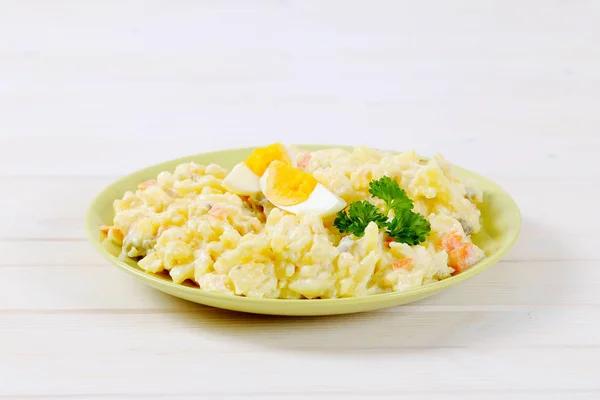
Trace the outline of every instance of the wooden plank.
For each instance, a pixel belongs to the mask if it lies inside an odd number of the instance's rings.
[[[193,154],[236,147],[249,147],[282,140],[277,131],[272,134],[255,134],[248,128],[240,133],[206,129],[198,133],[169,133],[169,139],[165,140],[163,135],[133,135],[124,133],[118,138],[88,135],[69,137],[36,137],[18,136],[0,137],[0,175],[42,175],[46,176],[67,175],[87,176],[92,175],[117,176],[126,174],[156,163]],[[395,128],[405,133],[392,132],[381,135],[395,138],[382,143],[379,135],[357,132],[347,137],[342,144],[351,145],[364,145],[402,150],[413,148],[424,155],[432,155],[438,151],[454,163],[482,174],[492,179],[526,180],[599,180],[600,174],[594,151],[600,144],[600,137],[596,135],[548,137],[541,141],[538,136],[522,134],[510,142],[504,133],[482,135],[475,132],[446,132],[448,139],[440,139],[437,128],[435,133],[414,135],[401,128]],[[331,144],[331,140],[318,129],[312,133],[287,134],[296,143]],[[68,147],[53,145],[61,140],[71,143]],[[389,105],[389,109],[397,110],[397,105]],[[53,149],[51,154],[47,152],[48,147]],[[71,148],[79,149],[74,153]]]
[[[96,354],[110,354],[119,350],[115,345],[139,344],[139,351],[151,351],[152,345],[177,354],[187,349],[208,354],[249,353],[257,346],[269,348],[269,342],[276,349],[345,354],[362,353],[401,353],[407,350],[470,349],[484,350],[551,349],[562,348],[596,350],[600,349],[600,325],[597,317],[598,307],[574,306],[567,309],[555,307],[502,311],[445,311],[415,312],[414,308],[399,308],[391,310],[332,317],[280,317],[246,314],[201,307],[178,312],[160,312],[144,311],[106,313],[93,311],[70,313],[53,312],[43,313],[0,313],[0,327],[5,343],[14,343],[0,350],[4,357],[19,356],[58,356],[62,351],[67,355],[90,356]],[[137,331],[144,332],[144,338],[118,338],[127,332],[131,334]],[[55,340],[55,346],[46,347],[46,337],[38,337],[41,332]],[[356,338],[367,338],[371,332],[378,339],[354,343]],[[169,337],[168,345],[159,341],[161,337]],[[201,334],[203,340],[191,344]],[[95,347],[89,347],[89,342],[95,343]],[[69,343],[74,347],[67,351]]]
[[[0,268],[8,266],[25,267],[39,266],[52,267],[73,267],[96,266],[106,266],[110,264],[103,257],[94,249],[95,248],[82,237],[71,240],[0,240]]]
[[[85,235],[84,231],[83,220],[87,207],[98,192],[112,181],[110,178],[101,178],[88,177],[82,178],[48,177],[29,177],[24,179],[16,178],[0,178],[0,187],[3,193],[11,193],[11,196],[3,196],[0,200],[0,216],[6,218],[6,222],[0,229],[0,239],[29,239],[33,238],[52,239],[83,239]]]
[[[0,268],[3,277],[0,281],[0,313],[8,311],[12,313],[52,312],[65,313],[80,311],[84,313],[93,310],[105,313],[138,312],[135,310],[150,310],[154,312],[188,311],[198,309],[194,304],[171,297],[147,286],[106,263],[101,266],[24,266]],[[555,307],[558,313],[575,306],[590,307],[600,307],[600,271],[595,262],[502,262],[484,273],[434,296],[418,302],[389,310],[389,312],[455,312],[474,311],[478,312],[525,311],[539,307]]]
[[[502,391],[508,387],[515,391],[533,391],[542,388],[547,391],[599,391],[596,371],[589,367],[599,358],[600,352],[598,346],[536,347],[498,345],[504,338],[510,341],[524,335],[529,326],[521,320],[508,327],[498,325],[492,330],[476,329],[478,319],[456,319],[454,327],[463,326],[470,320],[474,325],[471,334],[438,322],[441,315],[430,324],[404,332],[396,327],[385,332],[387,315],[377,321],[360,321],[360,336],[347,316],[339,320],[338,329],[323,330],[323,319],[316,319],[302,325],[287,325],[280,319],[249,321],[223,326],[221,317],[212,321],[194,314],[158,320],[152,316],[125,316],[121,320],[76,316],[45,319],[35,316],[31,321],[11,320],[17,326],[4,335],[11,340],[0,349],[5,366],[2,393],[6,395],[58,395],[91,393],[154,394],[204,394],[281,393],[288,394],[333,391],[382,394],[398,391],[437,392],[442,388],[446,391]],[[549,315],[542,332],[561,321]],[[391,378],[381,371],[411,371]],[[224,385],[224,376],[235,376],[235,386]],[[431,343],[459,343],[459,347],[432,345]],[[278,335],[271,332],[273,326],[282,327]],[[391,347],[380,348],[377,342],[390,343]],[[487,343],[490,339],[496,343],[492,349]],[[518,374],[514,371],[516,364],[522,372]],[[425,346],[410,346],[415,341]],[[303,376],[299,381],[289,376]],[[48,365],[52,365],[52,374],[48,373]],[[432,340],[444,336],[451,339]],[[437,377],[433,386],[431,376]]]
[[[457,391],[453,393],[446,391],[431,391],[427,393],[419,393],[415,391],[405,391],[399,390],[383,393],[331,391],[314,392],[314,390],[309,393],[314,400],[354,400],[358,399],[393,400],[400,398],[407,400],[504,400],[508,397],[512,400],[596,400],[600,394],[598,391],[520,391],[507,390],[485,391]],[[197,400],[203,393],[195,394],[173,395],[172,393],[160,394],[153,393],[143,394],[120,394],[113,393],[98,395],[76,395],[78,400],[119,400],[168,398],[178,400]],[[299,394],[275,392],[260,392],[258,393],[210,393],[211,400],[281,399],[286,400],[305,400],[308,394]],[[55,396],[28,396],[10,397],[19,400],[34,400],[55,399]],[[6,398],[0,395],[0,399]]]

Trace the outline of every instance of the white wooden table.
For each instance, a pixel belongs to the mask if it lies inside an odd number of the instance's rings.
[[[264,399],[600,399],[600,235],[599,225],[600,141],[600,1],[375,1],[366,3],[341,1],[107,2],[0,0],[0,398],[24,399],[69,398],[86,399]],[[496,180],[516,198],[525,219],[521,239],[504,261],[474,279],[419,303],[379,312],[329,318],[278,318],[238,314],[199,306],[172,298],[146,287],[106,263],[83,238],[83,214],[92,197],[113,179],[147,165],[186,154],[274,142],[359,144],[396,149],[414,148],[427,156],[439,151],[452,161]]]

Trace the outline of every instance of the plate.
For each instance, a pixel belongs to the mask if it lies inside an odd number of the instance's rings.
[[[305,316],[330,315],[362,312],[407,304],[432,295],[475,276],[498,262],[514,244],[519,234],[521,226],[521,218],[519,210],[513,199],[500,186],[477,174],[455,166],[457,172],[461,177],[475,180],[484,193],[484,201],[480,206],[482,217],[482,230],[472,237],[472,241],[485,251],[486,257],[466,271],[446,279],[407,291],[387,293],[355,298],[302,300],[270,299],[243,297],[216,293],[189,286],[173,283],[168,276],[151,274],[142,270],[133,259],[119,260],[120,247],[103,240],[99,229],[100,225],[111,225],[114,214],[112,206],[115,199],[121,198],[127,190],[136,190],[138,183],[154,178],[162,171],[172,171],[179,164],[192,161],[201,164],[215,163],[230,168],[248,156],[254,148],[242,148],[206,153],[172,160],[137,171],[109,185],[95,198],[89,207],[85,220],[87,236],[96,249],[112,264],[148,285],[171,295],[200,304],[237,311],[261,314]],[[311,151],[334,147],[352,150],[349,146],[298,145],[303,149]]]

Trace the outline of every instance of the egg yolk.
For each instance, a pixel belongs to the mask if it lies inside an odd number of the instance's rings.
[[[318,183],[312,174],[300,170],[288,164],[278,161],[273,161],[270,167],[269,172],[266,178],[266,188],[265,193],[272,203],[279,206],[289,206],[301,203],[307,199],[314,190]]]
[[[256,148],[245,161],[245,163],[251,171],[258,176],[262,176],[271,163],[273,161],[278,160],[289,164],[293,163],[285,147],[279,143],[260,148]]]

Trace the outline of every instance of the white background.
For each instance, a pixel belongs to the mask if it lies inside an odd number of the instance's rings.
[[[0,339],[0,398],[121,398],[302,399],[312,397],[326,399],[600,399],[597,362],[600,358],[600,272],[598,210],[600,126],[600,1],[576,1],[132,1],[0,1]],[[419,303],[379,312],[329,318],[285,319],[237,314],[198,306],[155,292],[115,269],[97,255],[83,237],[83,214],[92,197],[116,177],[166,159],[218,149],[276,142],[360,144],[399,150],[412,148],[427,156],[439,151],[455,163],[481,173],[501,184],[518,202],[524,218],[522,237],[503,262],[473,279]]]

